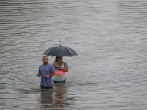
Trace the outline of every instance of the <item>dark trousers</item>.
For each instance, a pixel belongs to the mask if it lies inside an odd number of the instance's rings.
[[[53,87],[54,86],[49,87],[45,87],[40,85],[41,89],[52,89]]]
[[[65,83],[65,79],[64,81],[54,81],[54,83]]]

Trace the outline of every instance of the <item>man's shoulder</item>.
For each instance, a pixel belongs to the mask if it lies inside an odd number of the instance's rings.
[[[51,66],[52,68],[53,65],[49,63],[48,62],[48,66]]]
[[[40,65],[38,66],[40,67],[44,65],[42,64]]]

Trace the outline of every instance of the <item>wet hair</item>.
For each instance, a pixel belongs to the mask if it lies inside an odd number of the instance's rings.
[[[62,59],[62,56],[56,56],[55,62],[56,61],[57,63],[57,59],[60,59],[58,58]]]

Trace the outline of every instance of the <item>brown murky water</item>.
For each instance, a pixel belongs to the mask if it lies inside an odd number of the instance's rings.
[[[10,0],[1,0],[0,3],[0,110],[49,110],[49,109],[75,110],[79,109],[84,110],[147,110],[147,68],[147,30],[147,0],[141,0],[138,1],[134,0]],[[50,47],[53,46],[59,45],[59,40],[62,45],[68,46],[76,50],[79,56],[73,57],[64,57],[64,60],[69,64],[69,71],[67,75],[67,83],[55,85],[54,90],[40,90],[39,83],[41,80],[34,75],[37,73],[38,67],[41,63],[41,57],[43,52]],[[50,57],[50,63],[54,62],[54,58]]]

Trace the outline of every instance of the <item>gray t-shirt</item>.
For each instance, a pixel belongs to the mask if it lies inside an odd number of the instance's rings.
[[[46,78],[45,76],[54,72],[55,72],[55,71],[54,67],[50,64],[45,65],[43,64],[39,66],[39,72],[41,76],[41,80],[40,85],[46,87],[52,87],[53,85],[52,75],[50,78]]]

